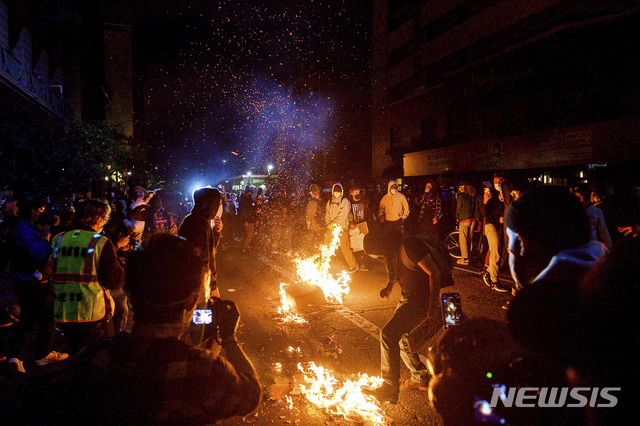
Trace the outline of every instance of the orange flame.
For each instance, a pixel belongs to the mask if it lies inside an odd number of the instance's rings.
[[[363,422],[379,425],[385,425],[389,424],[384,414],[373,397],[362,394],[362,387],[376,388],[382,385],[383,380],[378,377],[371,377],[365,374],[359,374],[357,381],[346,380],[342,383],[334,377],[333,373],[329,370],[310,361],[306,368],[298,363],[298,369],[302,372],[305,383],[299,385],[301,392],[310,402],[319,407],[327,410],[333,415],[339,415],[348,420]]]
[[[307,258],[295,258],[294,261],[298,278],[301,281],[306,281],[321,288],[327,300],[334,303],[342,303],[345,296],[350,292],[349,283],[351,278],[346,271],[342,271],[336,279],[329,271],[331,258],[339,246],[340,237],[340,233],[345,231],[337,226],[332,229],[332,237],[330,243],[320,246],[320,253]],[[286,284],[281,282],[280,289],[280,298],[282,307],[278,309],[278,314],[282,315],[284,323],[291,323],[302,324],[308,322],[298,315],[293,313],[293,308],[288,302],[284,288]]]
[[[286,285],[286,283],[281,283],[280,288],[280,298],[282,306],[277,309],[278,314],[283,316],[282,317],[283,322],[288,323],[303,324],[308,322],[305,319],[294,313],[292,308],[289,303],[284,288]]]
[[[346,271],[342,271],[336,278],[329,272],[330,266],[330,261],[340,244],[340,235],[343,231],[338,225],[332,228],[332,237],[330,242],[320,247],[320,253],[308,258],[299,258],[293,259],[297,269],[297,275],[301,281],[306,281],[321,288],[327,300],[334,303],[342,303],[345,297],[349,292],[349,283],[351,278]]]

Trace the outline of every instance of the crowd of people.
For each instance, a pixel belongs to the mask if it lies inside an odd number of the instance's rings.
[[[608,365],[604,375],[596,369],[597,356],[607,357],[607,345],[625,344],[620,333],[605,333],[604,324],[613,324],[609,314],[631,321],[621,283],[627,283],[634,296],[637,288],[639,214],[637,193],[622,197],[611,188],[582,184],[564,188],[510,181],[497,172],[480,193],[469,182],[459,182],[457,192],[428,179],[416,189],[393,180],[377,185],[311,183],[296,191],[248,186],[238,193],[204,187],[194,191],[191,212],[182,220],[153,207],[154,194],[140,186],[133,187],[130,198],[80,199],[64,207],[37,197],[5,198],[1,209],[1,254],[0,322],[11,330],[0,351],[4,375],[19,376],[33,367],[54,364],[72,357],[70,372],[41,403],[68,419],[81,415],[125,424],[182,422],[206,423],[255,411],[262,396],[257,374],[234,336],[240,314],[232,301],[221,301],[217,285],[216,251],[229,250],[268,255],[314,250],[339,230],[339,251],[349,274],[370,269],[374,257],[385,261],[388,282],[379,295],[387,299],[397,284],[402,294],[394,315],[381,332],[381,372],[385,385],[368,393],[381,401],[396,402],[400,391],[429,388],[432,402],[448,424],[457,424],[477,415],[466,394],[456,396],[453,388],[483,390],[484,380],[461,382],[475,375],[472,356],[460,360],[450,336],[442,339],[430,366],[423,363],[406,335],[422,321],[439,322],[439,290],[452,284],[451,261],[442,240],[452,230],[458,228],[462,266],[477,263],[487,286],[498,292],[511,292],[514,297],[508,304],[508,328],[469,321],[446,335],[457,334],[479,358],[497,359],[480,353],[496,343],[487,340],[503,338],[503,353],[509,339],[537,362],[552,365],[551,372],[566,371],[568,382],[606,386],[628,386],[626,355],[615,355],[616,365]],[[193,310],[214,307],[220,320],[215,327],[192,324]],[[472,258],[472,235],[478,227],[487,240],[488,251]],[[519,385],[509,366],[489,362],[480,369],[492,368]],[[399,384],[401,359],[411,372],[411,379]],[[66,340],[65,351],[53,344],[57,326]],[[57,396],[70,394],[84,403],[62,404]],[[501,268],[508,268],[514,284],[509,286],[500,277]],[[629,276],[614,269],[630,258]],[[35,351],[28,353],[29,338],[35,331]],[[598,420],[601,413],[588,411],[585,418]],[[574,332],[584,324],[590,324],[592,332]],[[485,340],[472,334],[479,329],[487,331]],[[139,408],[123,411],[123,405]],[[617,312],[615,302],[624,306]]]
[[[507,310],[507,324],[482,318],[467,321],[454,328],[442,338],[430,357],[433,374],[429,384],[430,398],[446,424],[466,424],[474,421],[515,424],[631,424],[637,421],[636,397],[638,369],[633,348],[638,343],[637,324],[633,305],[640,281],[640,240],[632,230],[620,236],[610,249],[594,235],[594,223],[578,191],[554,186],[537,186],[525,190],[511,202],[503,218],[506,229],[509,268],[516,294]],[[513,392],[531,390],[532,403],[500,404],[497,400],[508,401]],[[612,401],[605,401],[599,391],[606,388],[616,393]]]
[[[4,332],[1,339],[2,375],[6,379],[26,377],[29,370],[72,359],[61,376],[42,385],[32,386],[22,395],[2,395],[14,398],[12,406],[3,404],[3,420],[31,424],[41,423],[44,413],[60,423],[76,422],[80,419],[106,424],[208,424],[231,416],[251,414],[260,404],[262,390],[254,367],[238,344],[236,333],[240,313],[233,302],[220,300],[217,288],[215,254],[222,230],[223,197],[217,189],[201,188],[195,192],[193,208],[180,225],[154,232],[149,203],[154,195],[141,187],[135,187],[131,201],[122,203],[93,199],[79,200],[68,213],[72,215],[71,221],[52,220],[56,213],[45,198],[23,197],[15,202],[10,199],[4,204],[2,222],[2,263],[0,313]],[[192,324],[192,314],[196,308],[216,309],[214,324]],[[33,332],[36,342],[33,351],[28,350]],[[65,341],[54,342],[57,328]],[[29,396],[38,393],[36,404],[29,404]]]

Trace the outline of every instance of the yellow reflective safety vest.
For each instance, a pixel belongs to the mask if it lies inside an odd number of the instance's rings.
[[[106,314],[106,304],[110,297],[104,288],[100,284],[98,278],[98,260],[108,238],[91,231],[73,230],[57,235],[52,242],[53,251],[52,255],[54,304],[54,319],[59,322],[91,322],[103,319]]]

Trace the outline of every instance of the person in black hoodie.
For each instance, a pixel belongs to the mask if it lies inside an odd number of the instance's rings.
[[[210,294],[205,294],[203,298],[216,297],[220,297],[217,282],[217,275],[215,253],[221,237],[221,232],[223,228],[223,224],[221,219],[222,211],[222,198],[218,189],[212,188],[200,188],[194,192],[194,206],[191,212],[184,220],[177,234],[182,236],[194,246],[199,249],[201,259],[208,269],[210,277]],[[213,227],[210,225],[213,220]]]

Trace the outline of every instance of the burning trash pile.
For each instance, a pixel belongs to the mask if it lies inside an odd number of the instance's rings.
[[[359,374],[356,382],[348,379],[342,380],[337,379],[333,372],[312,362],[297,363],[298,370],[289,389],[291,395],[301,395],[310,402],[333,416],[340,416],[349,421],[377,425],[386,425],[390,422],[374,399],[361,393],[363,388],[376,388],[382,385],[382,379],[378,377],[371,377],[365,374]],[[350,276],[345,270],[335,277],[330,273],[330,261],[339,246],[341,228],[335,227],[332,231],[330,242],[320,247],[320,253],[306,258],[298,257],[294,259],[298,282],[290,285],[283,282],[280,286],[281,307],[277,310],[283,322],[290,324],[306,324],[306,320],[297,314],[311,304],[320,305],[327,302],[341,304],[349,291]],[[289,409],[294,409],[293,400],[288,394],[284,396]],[[290,354],[300,355],[300,350],[289,347]],[[282,373],[282,363],[276,363],[276,370]],[[273,389],[284,386],[277,379]]]
[[[300,281],[308,282],[321,288],[327,300],[332,303],[342,303],[345,297],[349,292],[349,283],[351,279],[348,273],[344,269],[336,279],[329,271],[330,267],[330,261],[339,246],[340,240],[340,233],[344,231],[337,226],[332,229],[332,237],[330,243],[320,247],[320,253],[308,258],[296,258],[294,261],[296,268],[297,275]]]
[[[320,253],[306,258],[298,257],[294,259],[298,282],[293,284],[281,283],[280,288],[280,295],[282,307],[277,309],[284,323],[303,324],[307,321],[296,313],[305,309],[309,304],[321,305],[327,302],[341,304],[349,291],[349,283],[351,278],[346,271],[342,271],[336,278],[330,273],[330,262],[339,245],[341,228],[336,226],[332,231],[330,243],[320,246]]]
[[[332,415],[341,416],[350,421],[362,422],[366,424],[385,425],[390,423],[373,398],[362,393],[362,388],[376,388],[382,385],[382,379],[378,377],[371,377],[365,374],[359,374],[357,382],[348,379],[343,382],[339,381],[330,370],[311,362],[303,366],[300,362],[297,367],[302,374],[303,382],[298,384],[301,394],[309,401],[318,407],[324,409]]]
[[[358,424],[373,425],[387,425],[391,423],[374,398],[362,393],[363,388],[376,388],[382,385],[383,381],[380,377],[372,377],[365,374],[358,374],[357,378],[341,376],[326,368],[313,362],[301,362],[297,361],[291,365],[285,360],[272,364],[272,371],[275,375],[274,382],[270,389],[270,398],[283,400],[287,409],[298,412],[301,407],[295,401],[303,402],[297,398],[302,397],[319,409],[326,415]],[[289,347],[286,351],[289,359],[295,359],[303,356],[300,348]],[[289,364],[292,369],[287,373],[288,368],[284,364]]]
[[[282,316],[282,321],[285,323],[299,324],[303,324],[307,323],[307,321],[294,312],[294,308],[289,301],[285,289],[286,284],[281,282],[280,289],[280,298],[282,306],[277,309],[278,314]]]

